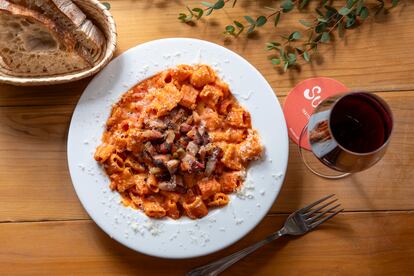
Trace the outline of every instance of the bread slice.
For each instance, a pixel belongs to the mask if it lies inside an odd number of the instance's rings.
[[[0,0],[0,56],[2,60],[3,69],[10,74],[18,76],[35,76],[54,75],[83,70],[92,66],[83,55],[76,47],[77,40],[69,33],[60,29],[52,20],[35,11],[11,3],[5,0]]]
[[[9,0],[10,2],[21,5],[40,12],[52,19],[63,29],[67,30],[73,34],[80,43],[80,48],[84,48],[85,53],[89,54],[89,60],[94,63],[97,63],[105,50],[105,37],[98,27],[90,21],[79,7],[70,0]]]

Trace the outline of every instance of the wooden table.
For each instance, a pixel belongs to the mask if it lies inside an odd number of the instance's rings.
[[[322,55],[311,64],[302,66],[300,71],[293,71],[283,74],[269,63],[263,44],[276,35],[272,26],[263,27],[253,38],[225,39],[221,33],[226,23],[245,14],[257,15],[263,6],[272,5],[271,1],[241,1],[236,8],[218,12],[212,17],[191,26],[179,23],[176,19],[178,12],[184,10],[182,1],[154,0],[113,0],[111,10],[117,23],[119,38],[117,55],[136,45],[150,40],[167,37],[193,37],[208,40],[225,46],[243,56],[259,69],[273,87],[281,103],[290,89],[301,80],[315,76],[325,76],[335,78],[354,90],[371,91],[384,98],[392,107],[395,117],[395,132],[388,152],[382,161],[369,170],[338,181],[328,181],[312,175],[303,165],[297,153],[295,145],[291,143],[288,171],[281,193],[268,215],[257,228],[239,242],[220,252],[200,258],[176,261],[153,258],[129,250],[110,238],[97,227],[82,208],[74,192],[67,168],[66,141],[71,115],[77,101],[90,79],[64,85],[24,88],[0,85],[0,275],[24,273],[33,274],[92,274],[96,273],[152,275],[181,275],[189,269],[233,252],[261,239],[279,227],[289,213],[306,204],[329,193],[336,193],[346,210],[331,223],[308,235],[296,238],[284,238],[265,247],[226,271],[224,275],[370,275],[413,275],[414,271],[414,62],[413,54],[414,34],[414,6],[409,0],[386,16],[366,22],[362,27],[348,32],[344,40],[321,47]],[[308,18],[309,14],[292,13],[281,24],[277,34],[286,34],[300,18]]]

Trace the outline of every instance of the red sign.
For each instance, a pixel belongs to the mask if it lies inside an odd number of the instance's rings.
[[[312,78],[302,81],[289,92],[284,104],[283,109],[288,129],[289,136],[292,141],[298,144],[301,132],[308,122],[311,115],[312,115],[314,108],[320,104],[325,99],[331,96],[349,91],[347,87],[334,79],[322,77]],[[301,147],[310,150],[310,146],[306,135],[302,140]]]

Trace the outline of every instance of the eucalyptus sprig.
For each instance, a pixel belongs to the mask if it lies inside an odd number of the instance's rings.
[[[342,38],[347,30],[354,28],[362,24],[371,13],[378,14],[382,12],[386,14],[389,10],[398,5],[399,0],[377,0],[377,4],[371,11],[365,4],[365,0],[341,0],[344,4],[338,9],[334,8],[329,0],[318,0],[320,7],[315,9],[315,13],[312,20],[308,21],[300,19],[299,21],[304,28],[303,30],[295,30],[287,35],[280,35],[281,40],[268,42],[265,48],[273,53],[270,59],[272,64],[283,66],[284,71],[295,66],[300,58],[307,62],[311,60],[311,55],[318,50],[318,46],[322,43],[330,43],[333,32],[337,31],[340,38]],[[282,16],[292,11],[295,7],[300,11],[307,7],[311,0],[283,0],[277,8],[269,7],[264,7],[271,12],[254,17],[247,15],[243,16],[243,20],[233,20],[233,22],[225,27],[224,33],[236,37],[245,32],[249,35],[267,23],[272,22],[273,26],[277,27]],[[202,7],[191,8],[187,7],[189,13],[180,13],[178,18],[183,22],[188,23],[206,16],[211,15],[213,11],[223,9],[230,0],[219,0],[215,2],[201,2]],[[232,0],[232,7],[236,5],[237,0]]]
[[[202,18],[204,14],[205,15],[207,16],[211,15],[213,11],[221,9],[226,5],[226,3],[230,2],[230,0],[219,0],[214,3],[209,2],[205,1],[202,1],[201,4],[203,7],[190,8],[189,6],[186,7],[189,13],[181,13],[179,14],[178,19],[182,22],[186,23],[193,22],[194,19],[198,20]],[[232,0],[232,4],[233,8],[236,4],[238,0]]]

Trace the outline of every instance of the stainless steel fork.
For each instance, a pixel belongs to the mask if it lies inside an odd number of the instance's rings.
[[[283,227],[278,231],[270,235],[263,240],[237,252],[208,264],[194,269],[186,274],[188,276],[192,276],[207,275],[212,276],[217,275],[224,270],[264,245],[284,235],[302,235],[310,231],[336,215],[344,209],[336,209],[341,205],[339,204],[333,205],[338,199],[331,199],[335,196],[332,194],[314,202],[303,208],[292,213],[287,219]]]

